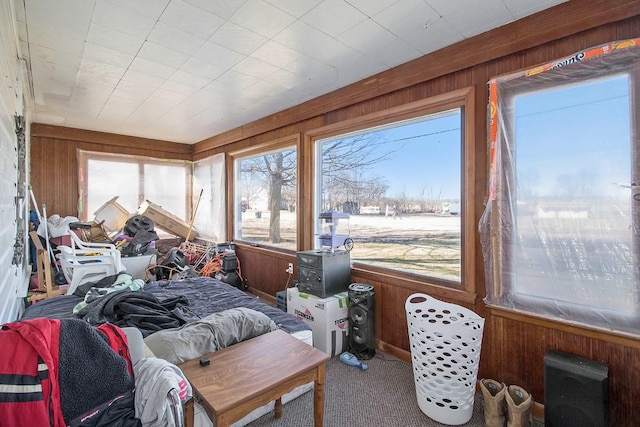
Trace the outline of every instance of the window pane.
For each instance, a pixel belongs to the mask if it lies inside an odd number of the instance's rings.
[[[623,75],[519,96],[515,100],[515,156],[517,189],[516,218],[517,235],[514,249],[515,285],[517,293],[606,309],[629,311],[634,308],[634,290],[632,226],[632,210],[630,193],[631,169],[629,78]]]
[[[297,238],[296,203],[297,186],[296,182],[297,166],[297,150],[289,148],[271,153],[252,157],[241,158],[235,161],[235,239],[271,245],[295,250]]]
[[[146,164],[144,167],[144,198],[160,206],[167,211],[189,223],[191,218],[187,218],[186,202],[187,198],[187,191],[189,183],[189,170],[184,165],[166,163],[162,164]]]
[[[85,220],[93,220],[95,211],[114,197],[118,196],[117,203],[131,213],[135,212],[138,206],[138,186],[131,184],[139,182],[139,168],[138,163],[110,161],[91,159],[88,162],[87,178],[87,205],[85,211],[86,216]]]
[[[461,159],[462,154],[461,111],[457,109],[442,113],[318,141],[316,157],[320,163],[315,169],[321,173],[317,178],[319,190],[316,195],[316,219],[321,212],[334,211],[350,213],[349,234],[355,243],[351,253],[352,261],[461,282]],[[316,235],[321,234],[320,225],[316,223]],[[315,247],[321,247],[318,240]]]
[[[223,242],[227,241],[226,221],[225,176],[225,155],[220,153],[194,163],[193,195],[197,199],[202,192],[202,196],[196,214],[194,226],[201,235],[209,238],[217,242]]]
[[[188,222],[190,213],[191,201],[187,200],[189,193],[192,163],[188,161],[172,160],[163,160],[140,156],[99,153],[78,150],[79,170],[79,188],[80,198],[79,215],[81,220],[90,221],[94,219],[94,212],[112,198],[117,197],[117,203],[131,214],[136,213],[141,203],[147,199]]]

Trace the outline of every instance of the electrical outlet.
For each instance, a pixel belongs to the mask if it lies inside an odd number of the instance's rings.
[[[288,263],[288,266],[286,270],[285,270],[289,275],[293,274],[293,263]]]

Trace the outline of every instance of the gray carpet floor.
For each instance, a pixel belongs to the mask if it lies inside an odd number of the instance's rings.
[[[386,354],[377,351],[375,358],[364,362],[368,365],[368,369],[364,371],[340,362],[338,357],[332,358],[327,364],[327,373],[325,385],[324,427],[370,427],[387,426],[428,427],[445,426],[432,420],[420,410],[417,403],[412,369],[410,365]],[[282,418],[278,420],[273,418],[272,412],[248,424],[249,427],[313,427],[313,393],[309,392],[284,405]],[[462,426],[484,426],[482,397],[479,393],[475,398],[473,415],[470,421]],[[533,427],[544,427],[542,421],[534,420]]]

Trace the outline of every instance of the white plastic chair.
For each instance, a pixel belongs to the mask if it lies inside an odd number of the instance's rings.
[[[110,243],[92,242],[87,242],[82,240],[74,230],[69,229],[69,234],[71,238],[72,248],[83,249],[105,249],[116,250],[115,245]]]
[[[121,253],[114,244],[109,243],[87,242],[82,240],[74,230],[69,229],[69,233],[71,240],[71,248],[74,254],[79,253],[78,251],[86,251],[85,253],[92,253],[104,256],[112,256],[118,271],[124,271],[127,269],[121,261]]]
[[[85,250],[73,249],[68,246],[61,245],[57,247],[60,251],[60,262],[63,273],[69,285],[67,294],[73,294],[78,286],[89,281],[97,281],[105,277],[119,273],[122,269],[121,263],[119,258],[110,253],[102,254],[94,249],[90,250]]]

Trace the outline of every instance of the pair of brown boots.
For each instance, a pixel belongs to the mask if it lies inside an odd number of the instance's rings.
[[[485,423],[487,427],[506,427],[527,427],[531,426],[532,415],[531,413],[533,400],[530,394],[521,387],[515,385],[505,386],[505,384],[491,379],[480,379],[478,383],[484,399],[484,411]]]

